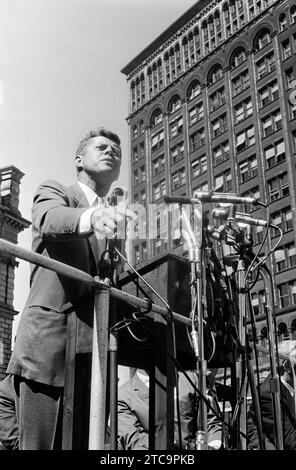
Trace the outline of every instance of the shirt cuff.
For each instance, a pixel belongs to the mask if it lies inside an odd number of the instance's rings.
[[[78,227],[79,233],[84,233],[88,232],[92,230],[91,221],[91,217],[94,211],[98,209],[98,207],[94,207],[88,209],[81,214]]]

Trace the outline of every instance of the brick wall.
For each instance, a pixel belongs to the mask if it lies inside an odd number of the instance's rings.
[[[11,343],[12,329],[13,313],[3,313],[3,310],[0,314],[0,380],[4,377],[7,366],[11,353]]]

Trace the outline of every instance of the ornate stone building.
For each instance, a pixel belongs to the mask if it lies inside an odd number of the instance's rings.
[[[283,230],[283,237],[271,260],[270,267],[275,284],[277,334],[280,340],[291,337],[296,339],[296,255],[295,234],[296,198],[296,4],[295,0],[199,0],[121,70],[126,75],[129,92],[129,113],[127,118],[130,129],[130,183],[133,202],[145,205],[153,203],[161,205],[164,195],[191,196],[195,190],[231,192],[244,196],[253,196],[268,205],[269,213],[255,206],[237,208],[255,217],[266,219],[270,215],[272,223]],[[132,243],[133,261],[136,264],[166,251],[184,254],[182,243],[169,225],[170,220],[147,211],[147,220],[141,225],[143,236]],[[265,319],[266,298],[264,286],[260,278],[252,292],[252,304],[256,317],[258,338],[264,347],[267,338]],[[279,239],[278,231],[273,229],[265,242],[262,253],[268,254]],[[254,251],[258,249],[264,237],[264,228],[257,226],[254,235]],[[150,227],[154,224],[157,237],[150,237]]]
[[[13,243],[17,243],[18,233],[30,226],[30,222],[22,218],[18,208],[19,204],[20,182],[24,174],[19,170],[13,166],[0,168],[0,237]],[[14,310],[13,303],[14,281],[14,272],[18,264],[14,257],[4,255],[0,253],[0,379],[4,377],[6,368],[11,354],[12,330],[13,316],[19,313]]]

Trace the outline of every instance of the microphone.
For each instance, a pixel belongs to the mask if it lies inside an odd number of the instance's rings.
[[[209,192],[198,192],[196,190],[193,194],[194,197],[176,196],[164,196],[164,201],[167,203],[190,204],[199,204],[202,202],[215,203],[213,202],[220,203],[245,204],[251,204],[255,205],[258,204],[258,200],[256,198],[248,197],[241,197],[234,194],[217,193]]]
[[[241,222],[250,225],[254,225],[259,226],[266,227],[270,224],[266,220],[253,218],[247,214],[236,212],[235,217],[236,222]],[[213,209],[212,214],[213,218],[222,219],[228,219],[229,217],[229,209],[220,209],[217,208]]]

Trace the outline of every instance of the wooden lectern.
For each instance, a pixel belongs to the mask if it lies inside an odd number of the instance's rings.
[[[150,386],[149,403],[150,417],[149,449],[168,450],[173,449],[174,435],[174,403],[175,371],[173,358],[176,352],[178,361],[187,369],[195,368],[195,358],[188,339],[188,334],[185,326],[178,323],[173,324],[157,314],[153,314],[153,318],[140,321],[144,325],[132,323],[129,327],[120,330],[118,336],[118,363],[122,365],[149,370],[150,378]],[[168,304],[172,311],[189,317],[191,308],[190,287],[189,283],[190,267],[188,261],[173,254],[166,254],[153,259],[138,266],[137,270],[149,284]],[[164,303],[132,272],[121,274],[119,281],[119,289],[141,298],[149,297],[153,303],[165,307]],[[130,318],[135,311],[131,306],[122,304],[118,306],[117,319]],[[173,330],[175,330],[176,348],[175,352]]]

